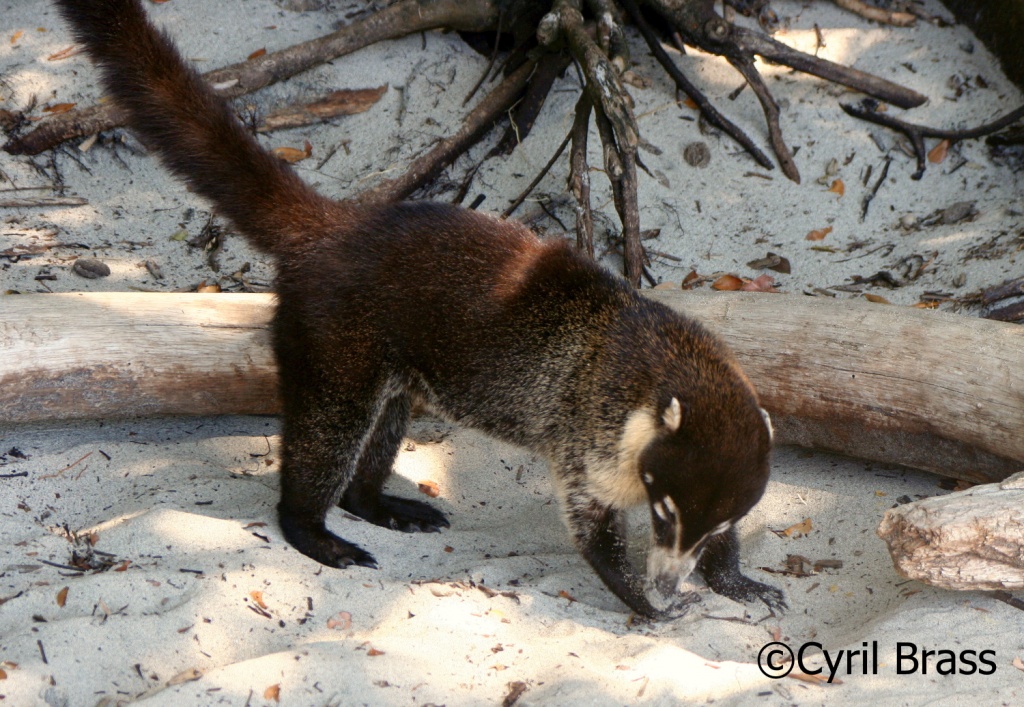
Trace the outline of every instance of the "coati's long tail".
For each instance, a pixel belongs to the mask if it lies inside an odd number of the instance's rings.
[[[337,223],[339,204],[315,193],[283,162],[263,149],[235,116],[232,110],[181,56],[168,36],[152,25],[138,0],[55,0],[62,14],[72,27],[75,36],[101,70],[103,87],[129,115],[129,124],[171,171],[209,201],[260,249],[275,254],[286,252],[331,223]]]

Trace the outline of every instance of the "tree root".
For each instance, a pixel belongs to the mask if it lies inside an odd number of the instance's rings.
[[[876,102],[864,101],[860,106],[841,104],[842,109],[851,116],[902,132],[911,140],[916,157],[917,169],[911,178],[915,180],[921,179],[925,171],[926,157],[924,138],[929,137],[948,140],[952,142],[983,137],[1008,127],[1024,117],[1024,105],[991,122],[975,128],[962,130],[949,130],[908,123],[892,116],[878,111]]]
[[[260,89],[330,60],[382,41],[417,32],[441,27],[474,31],[493,30],[499,21],[498,0],[402,0],[397,3],[328,35],[281,50],[206,73],[204,77],[227,99],[232,99]],[[10,154],[35,155],[52,148],[67,140],[86,136],[125,125],[124,113],[112,105],[96,105],[88,108],[70,111],[51,118],[27,135],[11,137],[2,148]]]
[[[661,43],[672,43],[682,52],[686,44],[725,58],[743,77],[757,97],[766,119],[768,141],[785,176],[799,183],[800,173],[784,138],[778,106],[755,64],[755,56],[856,90],[903,109],[921,105],[927,98],[890,81],[792,49],[762,32],[731,23],[736,11],[757,17],[763,28],[771,28],[777,21],[766,0],[725,0],[726,18],[716,13],[714,0],[400,0],[394,4],[322,38],[212,72],[205,76],[228,98],[240,96],[331,59],[383,40],[440,27],[473,33],[498,32],[487,70],[466,101],[484,85],[496,63],[501,36],[512,38],[514,48],[505,63],[501,82],[466,116],[460,129],[409,164],[402,176],[379,183],[355,197],[367,204],[404,198],[428,183],[479,139],[507,112],[513,111],[511,125],[491,155],[512,149],[530,130],[555,80],[571,62],[576,64],[584,87],[567,140],[570,154],[569,186],[576,201],[576,233],[579,249],[594,254],[590,169],[587,159],[588,135],[592,119],[603,148],[604,171],[611,184],[613,201],[622,226],[624,271],[628,280],[637,287],[645,273],[637,193],[638,146],[643,143],[622,76],[631,65],[623,24],[627,19],[636,26],[653,55],[679,89],[695,102],[704,121],[731,136],[762,168],[771,169],[774,164],[749,136],[722,115],[685,75]],[[97,106],[52,117],[30,134],[11,137],[3,149],[15,154],[36,154],[72,137],[82,137],[120,125],[122,116],[111,106]],[[924,135],[962,139],[988,133],[944,131],[882,122],[884,115],[843,106],[851,115],[905,130],[918,149]],[[835,0],[838,4],[873,20],[900,25],[913,21],[913,16],[898,12],[874,12],[860,0]],[[465,181],[463,192],[468,189],[472,173]]]

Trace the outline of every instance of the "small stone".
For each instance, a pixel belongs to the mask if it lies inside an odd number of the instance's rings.
[[[72,267],[72,271],[79,276],[89,279],[96,279],[109,276],[111,273],[110,267],[98,259],[90,258],[79,258],[74,263]]]
[[[683,150],[683,155],[684,159],[691,167],[702,168],[706,167],[710,163],[711,157],[710,150],[705,142],[693,142],[685,146]]]

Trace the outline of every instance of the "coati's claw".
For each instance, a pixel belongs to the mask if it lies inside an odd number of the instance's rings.
[[[366,496],[357,499],[345,496],[339,504],[341,508],[367,521],[376,525],[404,532],[440,532],[441,528],[451,527],[448,521],[442,512],[421,501],[388,495],[381,494],[369,500]]]
[[[281,516],[280,522],[285,539],[300,552],[322,564],[342,569],[352,565],[356,565],[373,569],[378,567],[375,558],[357,545],[348,542],[323,527]]]
[[[781,590],[766,584],[755,581],[743,575],[737,575],[723,579],[708,578],[708,586],[715,592],[741,603],[748,602],[761,601],[773,612],[784,613],[788,608],[784,594]]]

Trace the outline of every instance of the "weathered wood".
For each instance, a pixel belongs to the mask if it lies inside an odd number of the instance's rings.
[[[981,485],[962,492],[912,502],[887,511],[876,533],[887,543],[895,568],[901,575],[946,589],[965,590],[1024,590],[1024,472],[997,483]]]
[[[117,293],[68,294],[0,296],[0,424],[53,419],[79,419],[161,414],[209,415],[277,412],[276,373],[267,324],[272,314],[272,296],[244,294],[224,295]]]
[[[652,291],[648,295],[702,321],[729,342],[773,417],[778,441],[834,451],[872,460],[902,464],[976,482],[998,480],[1024,468],[1024,330],[1021,326],[908,308],[793,296],[750,293],[695,293]],[[96,293],[0,296],[0,423],[149,414],[273,413],[277,410],[274,366],[266,327],[272,311],[271,295]]]

